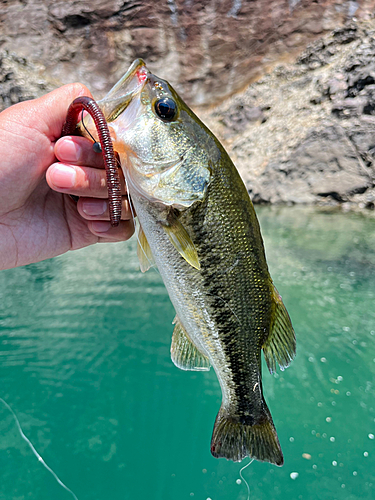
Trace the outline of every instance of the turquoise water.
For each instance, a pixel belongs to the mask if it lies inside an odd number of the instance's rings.
[[[213,423],[220,404],[220,390],[214,373],[181,372],[171,364],[169,350],[174,312],[158,273],[151,270],[144,274],[139,273],[134,240],[123,244],[99,245],[37,264],[0,273],[0,394],[13,408],[25,432],[41,455],[80,500],[168,500],[247,499],[245,483],[238,484],[240,465],[212,458],[209,449]],[[292,317],[298,340],[298,355],[289,369],[275,377],[264,371],[264,391],[275,421],[285,458],[285,465],[281,468],[254,461],[243,473],[250,485],[250,499],[371,499],[375,481],[375,402],[374,397],[375,351],[375,219],[369,216],[300,208],[258,208],[271,273]],[[0,402],[0,500],[60,500],[72,498],[39,463],[19,434],[10,412]]]

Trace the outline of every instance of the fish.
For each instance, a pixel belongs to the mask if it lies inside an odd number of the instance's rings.
[[[171,347],[171,357],[174,364],[182,370],[206,371],[213,367],[222,390],[222,401],[214,426],[211,442],[211,453],[215,457],[239,462],[247,457],[281,466],[284,460],[276,429],[263,394],[261,358],[262,350],[270,373],[274,373],[278,364],[282,371],[291,364],[296,352],[296,338],[289,315],[269,273],[259,224],[248,192],[237,170],[221,143],[185,103],[168,82],[151,73],[143,60],[137,59],[122,78],[98,104],[106,118],[115,150],[119,156],[131,202],[139,223],[137,251],[142,272],[157,266],[176,312]],[[92,120],[88,115],[80,126],[83,135],[96,135]]]

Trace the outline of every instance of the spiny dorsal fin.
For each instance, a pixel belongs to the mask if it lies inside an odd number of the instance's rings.
[[[185,260],[193,267],[199,270],[200,266],[196,249],[186,229],[177,218],[171,212],[168,218],[167,223],[163,224],[163,228],[168,236],[171,242],[176,249]]]
[[[149,244],[141,226],[139,226],[138,236],[137,249],[137,254],[140,264],[140,268],[142,272],[146,272],[149,268],[153,266],[155,263]]]
[[[210,367],[209,359],[198,350],[188,337],[185,330],[181,324],[177,316],[172,323],[176,325],[173,332],[171,348],[171,357],[174,364],[179,368],[183,370],[202,371],[208,371]]]
[[[274,307],[273,320],[268,338],[262,347],[269,371],[272,373],[276,371],[276,361],[279,365],[281,370],[283,370],[289,366],[295,355],[296,351],[296,339],[289,315],[282,301],[281,297],[273,285],[273,295]]]

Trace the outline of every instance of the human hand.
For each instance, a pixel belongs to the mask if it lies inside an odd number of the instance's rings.
[[[102,155],[94,152],[91,141],[82,137],[66,137],[59,139],[69,105],[78,96],[91,94],[82,84],[71,84],[62,87],[38,99],[17,104],[0,113],[0,269],[15,267],[50,258],[70,250],[78,249],[97,242],[126,240],[133,234],[134,228],[125,191],[124,180],[121,172],[123,202],[122,219],[118,227],[112,228],[109,221],[106,179]],[[78,204],[70,198],[69,193],[80,197]]]

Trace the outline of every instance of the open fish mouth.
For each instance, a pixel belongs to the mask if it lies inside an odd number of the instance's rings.
[[[103,99],[96,101],[102,111],[106,121],[109,124],[113,122],[126,110],[136,97],[140,95],[151,74],[146,67],[145,62],[141,59],[136,59],[122,78],[117,82]],[[97,131],[93,120],[90,115],[86,114],[83,118],[77,125],[82,135],[91,137],[94,141],[98,140]],[[130,115],[128,119],[123,125],[126,128],[132,122]]]
[[[136,59],[125,74],[108,93],[102,100],[98,101],[98,103],[106,117],[107,123],[113,122],[129,105],[132,100],[141,92],[150,74],[150,73],[146,67],[145,62],[141,59]]]

